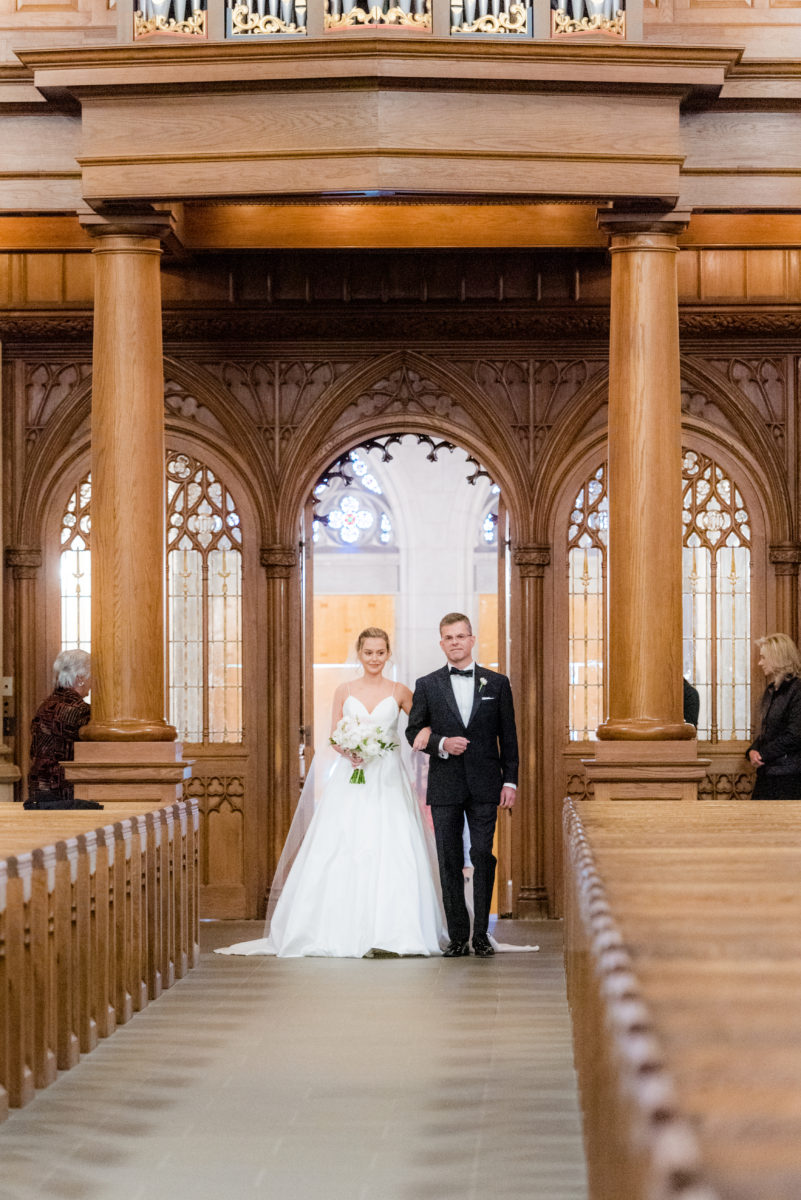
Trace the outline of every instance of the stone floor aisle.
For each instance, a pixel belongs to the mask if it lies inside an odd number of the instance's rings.
[[[0,1197],[4,1200],[396,1200],[585,1200],[586,1189],[558,923],[502,924],[504,940],[540,942],[540,954],[500,954],[492,960],[281,960],[214,956],[209,947],[260,935],[260,926],[229,923],[203,926],[204,954],[199,968],[0,1127]]]

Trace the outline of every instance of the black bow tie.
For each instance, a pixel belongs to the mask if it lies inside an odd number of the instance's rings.
[[[452,676],[461,676],[469,678],[472,678],[474,673],[472,668],[468,669],[461,669],[451,666],[448,673]]]

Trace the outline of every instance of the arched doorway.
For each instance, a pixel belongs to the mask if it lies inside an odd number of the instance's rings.
[[[309,763],[312,747],[324,744],[329,732],[332,697],[337,686],[358,674],[353,649],[359,630],[371,624],[386,629],[393,643],[393,661],[386,674],[413,687],[415,679],[442,665],[438,625],[445,612],[458,611],[469,615],[476,636],[475,661],[505,674],[509,658],[509,523],[501,488],[477,459],[452,442],[426,436],[398,433],[367,439],[346,449],[319,477],[305,505],[302,519],[304,623],[304,664],[301,702],[304,767]],[[493,911],[506,916],[513,911],[511,828],[505,814],[499,825],[497,852],[500,866]],[[414,756],[421,793],[424,789],[425,757]]]

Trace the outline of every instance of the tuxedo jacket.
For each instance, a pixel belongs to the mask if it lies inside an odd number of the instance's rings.
[[[430,726],[432,731],[426,750],[430,758],[427,791],[428,805],[462,804],[467,801],[498,804],[504,783],[518,783],[518,746],[511,688],[508,677],[475,664],[472,712],[465,727],[454,694],[447,666],[417,680],[406,735],[411,745],[421,729]],[[442,737],[465,736],[470,742],[463,755],[440,758],[439,749]]]

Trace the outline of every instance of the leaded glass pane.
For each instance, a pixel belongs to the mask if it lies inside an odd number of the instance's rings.
[[[91,564],[90,541],[91,527],[89,505],[91,494],[91,476],[87,475],[78,485],[68,500],[62,520],[60,536],[61,551],[60,560],[62,649],[80,648],[91,652]]]
[[[392,512],[380,481],[369,464],[358,451],[351,451],[348,457],[348,471],[334,471],[319,482],[313,490],[314,502],[313,542],[320,547],[345,547],[355,549],[383,550],[391,548],[394,538]]]
[[[750,518],[739,488],[713,460],[696,450],[686,450],[683,457],[683,641],[684,673],[700,693],[699,737],[713,741],[748,738],[750,722]],[[578,490],[568,522],[570,628],[569,675],[570,739],[593,738],[595,727],[603,720],[604,594],[604,566],[608,527],[608,508],[604,465]]]
[[[595,738],[597,727],[604,721],[605,587],[605,556],[608,537],[608,498],[606,490],[605,466],[601,466],[584,483],[577,494],[570,514],[568,536],[569,602],[569,734],[570,740],[590,740]]]
[[[167,460],[168,500],[167,537],[171,560],[175,554],[193,578],[184,582],[182,571],[168,572],[170,699],[170,718],[183,740],[191,742],[239,742],[242,738],[242,662],[241,525],[232,496],[208,467],[186,454],[169,454]]]
[[[210,469],[187,454],[167,454],[167,546],[168,689],[170,718],[182,740],[193,742],[215,741],[238,742],[242,737],[242,649],[241,524],[233,498]],[[91,478],[88,474],[73,491],[64,510],[60,535],[61,553],[62,647],[91,649],[91,582],[90,523]]]
[[[700,546],[698,536],[693,533],[690,545],[685,545],[682,552],[683,560],[682,600],[683,610],[683,669],[686,677],[699,690],[700,704],[698,738],[709,739],[711,735],[712,623],[712,582],[711,553],[707,547]]]
[[[569,649],[570,671],[570,740],[594,739],[597,727],[603,722],[604,615],[603,552],[597,547],[575,547],[569,551]]]
[[[185,546],[168,554],[169,699],[170,719],[178,731],[180,739],[191,742],[203,742],[203,565],[201,551]]]
[[[242,736],[242,663],[241,596],[241,553],[228,547],[210,551],[208,559],[209,631],[208,638],[209,742],[238,742]]]
[[[685,452],[683,460],[684,592],[684,648],[685,672],[700,694],[699,736],[713,741],[748,738],[750,723],[750,527],[748,513],[740,490],[715,461],[695,450]]]
[[[743,546],[722,546],[718,554],[717,589],[718,662],[718,729],[720,739],[748,738],[750,729],[750,697],[749,676],[750,654],[750,550]]]

